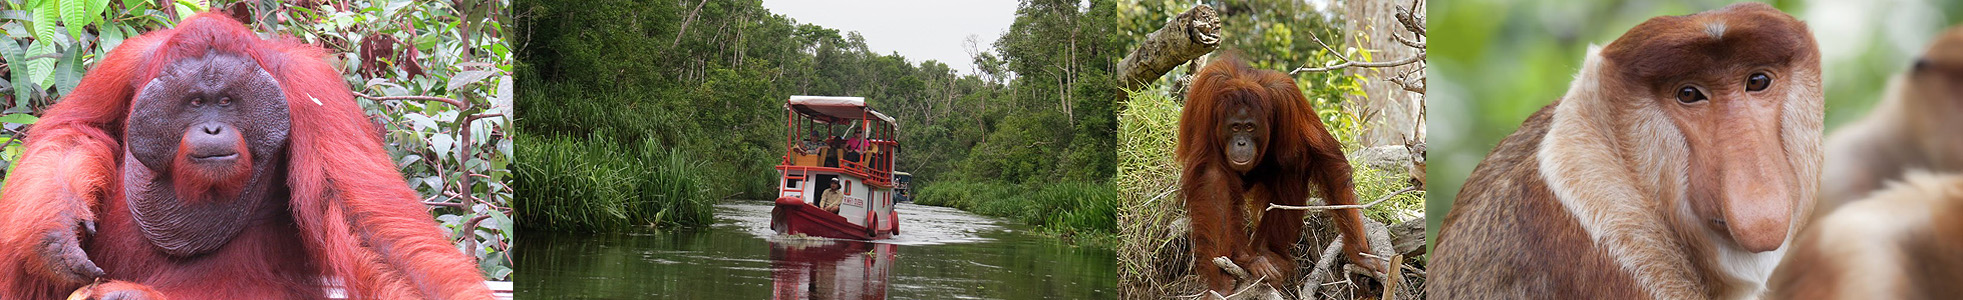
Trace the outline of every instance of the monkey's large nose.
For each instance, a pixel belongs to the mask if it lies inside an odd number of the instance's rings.
[[[1726,220],[1722,221],[1733,238],[1743,249],[1754,252],[1764,252],[1778,249],[1784,242],[1790,221],[1790,204],[1778,203],[1791,200],[1781,198],[1763,198],[1750,200],[1732,200],[1745,203],[1726,210]]]
[[[1736,243],[1743,249],[1755,252],[1776,250],[1782,245],[1788,233],[1794,209],[1798,202],[1788,176],[1780,176],[1780,163],[1769,160],[1748,160],[1744,162],[1730,163],[1724,185],[1721,223]]]

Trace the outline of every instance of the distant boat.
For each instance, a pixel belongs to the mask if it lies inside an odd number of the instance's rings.
[[[868,240],[885,239],[897,234],[899,218],[893,210],[895,191],[893,160],[900,148],[896,140],[898,126],[894,119],[869,108],[862,97],[793,96],[786,103],[787,121],[786,153],[776,168],[780,174],[780,191],[772,213],[771,228],[781,234],[799,234],[831,238]],[[820,207],[823,196],[833,182],[839,183],[840,202],[835,213]]]
[[[911,186],[912,174],[905,172],[893,172],[894,183],[895,185],[894,189],[895,193],[894,198],[896,202],[910,203],[914,201]]]

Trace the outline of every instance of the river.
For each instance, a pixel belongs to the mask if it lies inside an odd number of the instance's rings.
[[[948,208],[900,203],[895,208],[902,220],[900,235],[885,241],[869,242],[781,236],[768,229],[771,206],[769,201],[728,201],[717,206],[715,224],[702,228],[591,234],[525,232],[515,252],[517,299],[769,299],[1115,299],[1116,272],[1113,250],[1076,247],[1030,233],[1027,226]]]

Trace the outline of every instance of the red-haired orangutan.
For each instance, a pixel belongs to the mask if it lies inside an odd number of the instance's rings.
[[[352,299],[488,299],[490,295],[473,262],[446,239],[382,148],[382,143],[323,49],[288,40],[264,40],[223,14],[205,13],[184,20],[176,28],[148,33],[121,44],[86,75],[75,91],[50,108],[30,132],[25,154],[0,192],[0,298],[56,300],[76,292],[114,299],[323,299],[328,285],[340,285]]]
[[[1196,75],[1182,112],[1176,155],[1183,168],[1181,186],[1191,222],[1195,269],[1209,290],[1230,295],[1237,286],[1234,278],[1210,261],[1216,257],[1226,257],[1275,288],[1293,278],[1296,268],[1291,251],[1300,240],[1305,210],[1268,210],[1260,215],[1252,236],[1246,228],[1248,203],[1264,209],[1268,204],[1305,205],[1314,187],[1318,195],[1336,205],[1356,204],[1350,166],[1337,140],[1329,134],[1291,77],[1277,71],[1254,69],[1230,55],[1210,62]],[[1360,211],[1356,209],[1329,210],[1342,237],[1350,262],[1381,272],[1385,263],[1359,256],[1370,247],[1364,235]]]
[[[1794,231],[1804,226],[1820,182],[1823,99],[1820,88],[1820,53],[1805,24],[1763,3],[1741,3],[1701,14],[1651,18],[1604,47],[1591,49],[1565,96],[1531,116],[1476,167],[1446,217],[1433,254],[1427,290],[1430,299],[1734,299],[1758,297]]]

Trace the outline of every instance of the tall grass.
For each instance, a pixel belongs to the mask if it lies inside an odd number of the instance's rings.
[[[516,155],[522,163],[516,170],[515,188],[525,195],[515,202],[516,221],[529,228],[551,230],[614,230],[636,226],[695,226],[711,223],[715,200],[706,193],[706,179],[700,176],[705,164],[678,150],[668,149],[651,140],[627,144],[616,143],[604,133],[596,133],[584,138],[559,137],[539,138],[519,136]]]
[[[1116,227],[1117,195],[1115,186],[1105,183],[1066,182],[1051,184],[1019,184],[992,182],[939,182],[922,186],[917,193],[917,204],[951,207],[989,216],[1003,217],[1038,227],[1042,231],[1072,238],[1090,244],[1108,242],[1115,237]]]

